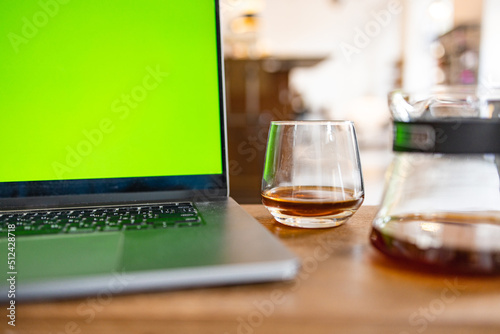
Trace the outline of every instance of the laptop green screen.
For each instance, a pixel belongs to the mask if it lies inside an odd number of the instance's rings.
[[[4,0],[0,10],[0,182],[67,180],[218,174],[222,173],[223,166],[220,123],[219,70],[215,7],[214,1],[112,0],[52,0],[30,1]]]

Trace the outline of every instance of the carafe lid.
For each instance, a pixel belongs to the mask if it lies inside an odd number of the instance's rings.
[[[473,154],[500,153],[500,95],[493,91],[479,93],[475,86],[460,87],[439,87],[428,93],[407,93],[400,90],[393,91],[389,95],[389,104],[394,122],[393,150],[399,152],[416,152],[462,154]]]

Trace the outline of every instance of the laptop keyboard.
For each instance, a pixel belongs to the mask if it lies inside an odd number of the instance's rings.
[[[0,237],[6,237],[9,231],[17,236],[68,233],[87,233],[132,230],[159,229],[201,226],[202,222],[196,209],[187,201],[182,203],[172,203],[150,206],[100,208],[94,209],[81,209],[27,212],[15,213],[0,213]],[[14,224],[16,230],[11,230]]]

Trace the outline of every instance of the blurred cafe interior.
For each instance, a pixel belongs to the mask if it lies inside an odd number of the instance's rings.
[[[499,43],[495,43],[495,32],[500,31],[500,24],[496,17],[500,12],[500,1],[494,0],[238,0],[221,0],[221,7],[224,42],[229,158],[231,196],[241,203],[259,203],[261,182],[268,128],[271,120],[287,120],[346,119],[354,122],[358,138],[365,185],[365,204],[378,205],[382,195],[385,171],[392,158],[390,114],[387,105],[387,93],[396,88],[414,90],[423,89],[438,85],[494,85],[499,72],[495,72],[494,59],[500,57]]]

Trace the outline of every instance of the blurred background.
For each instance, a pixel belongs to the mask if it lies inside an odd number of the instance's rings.
[[[387,106],[387,93],[399,87],[411,90],[424,89],[439,84],[469,85],[478,84],[497,86],[498,73],[494,71],[495,59],[500,59],[497,37],[500,27],[497,17],[500,12],[500,0],[221,0],[222,21],[224,44],[228,121],[228,135],[231,196],[241,203],[259,203],[261,181],[268,127],[271,120],[312,119],[346,119],[354,121],[358,136],[366,192],[365,204],[378,205],[382,195],[385,171],[392,158],[390,116]]]

